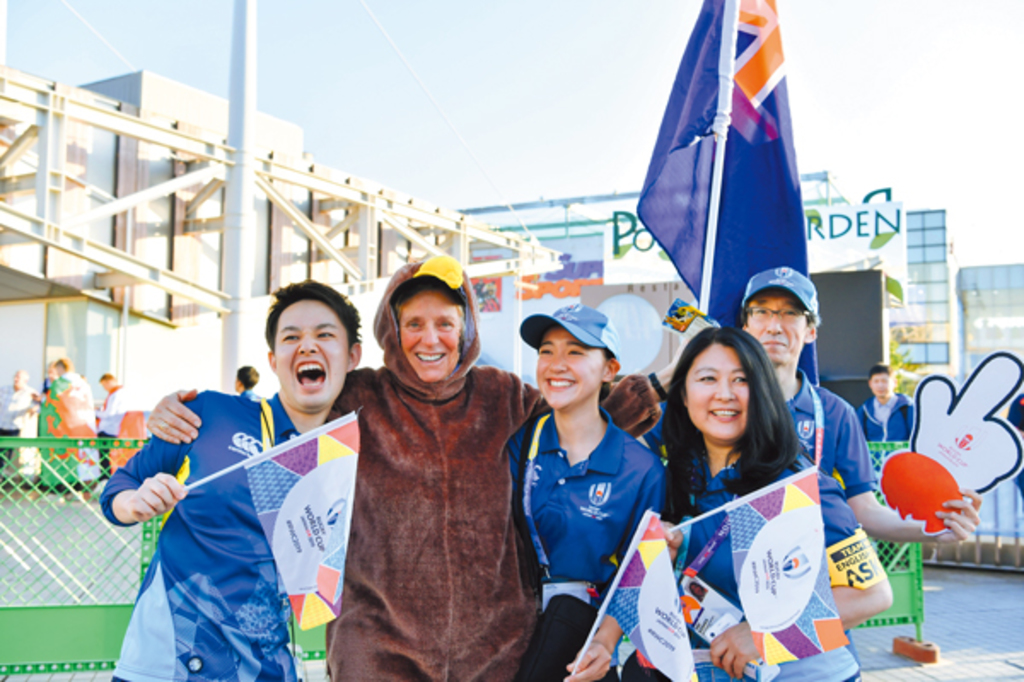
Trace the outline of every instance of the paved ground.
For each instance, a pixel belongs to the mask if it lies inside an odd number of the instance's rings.
[[[893,638],[900,635],[914,636],[913,626],[897,626],[856,631],[855,638],[862,661],[865,682],[911,682],[936,680],[973,682],[983,680],[1024,680],[1024,574],[961,569],[925,568],[925,596],[926,618],[923,637],[941,648],[941,662],[933,665],[919,665],[891,653]],[[80,674],[61,674],[6,677],[1,682],[109,682],[110,673]],[[306,682],[325,682],[323,662],[309,662],[306,667]]]

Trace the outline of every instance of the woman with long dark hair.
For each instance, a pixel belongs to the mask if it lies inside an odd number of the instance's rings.
[[[774,371],[761,345],[744,331],[728,328],[701,331],[688,345],[678,363],[669,388],[664,425],[669,477],[669,491],[664,518],[674,524],[710,511],[814,464],[803,456]],[[726,515],[719,513],[689,526],[686,534],[675,532],[668,538],[676,553],[677,576],[689,567],[703,584],[732,604],[737,611],[741,609],[729,535],[713,540]],[[853,588],[838,571],[832,573],[832,591],[844,628],[850,629],[889,607],[893,598],[883,571]],[[826,546],[831,549],[853,547],[865,552],[871,547],[833,479],[818,474]],[[691,632],[691,641],[695,648],[709,648],[711,662],[734,678],[742,678],[745,666],[759,657],[749,625],[744,619],[721,632],[705,633],[710,644]],[[813,680],[836,682],[859,679],[859,664],[848,646],[780,665],[778,680]],[[654,671],[642,671],[634,657],[624,667],[622,679],[667,679]],[[596,639],[613,642],[622,633],[613,617],[605,617]],[[695,561],[704,549],[713,551],[709,560]],[[581,671],[576,680],[592,679]]]

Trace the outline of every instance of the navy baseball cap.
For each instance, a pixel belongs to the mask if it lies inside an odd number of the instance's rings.
[[[543,339],[544,333],[553,325],[561,326],[580,342],[590,347],[608,349],[617,359],[620,354],[618,333],[610,319],[602,313],[592,308],[578,304],[557,309],[553,314],[534,314],[524,320],[520,329],[521,338],[531,347],[538,349]]]
[[[816,288],[809,278],[789,267],[777,267],[756,274],[748,282],[741,307],[745,308],[752,297],[761,291],[774,288],[789,291],[804,305],[805,309],[813,314],[815,321],[819,318],[819,306]]]

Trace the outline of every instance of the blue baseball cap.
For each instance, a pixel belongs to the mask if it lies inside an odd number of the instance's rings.
[[[793,294],[813,316],[816,321],[820,318],[817,291],[811,280],[799,272],[789,267],[777,267],[756,274],[748,282],[741,307],[745,308],[752,297],[764,290],[773,288],[786,290]]]
[[[604,314],[592,308],[577,303],[557,310],[552,314],[534,314],[524,320],[520,329],[521,338],[531,347],[538,350],[547,329],[554,325],[561,326],[585,346],[608,349],[617,359],[620,355],[619,346],[619,336],[611,320]]]

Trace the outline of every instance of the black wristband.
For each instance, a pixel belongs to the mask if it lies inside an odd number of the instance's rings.
[[[648,376],[649,381],[656,392],[661,401],[667,401],[668,395],[664,388],[658,379],[656,373],[652,372]]]

